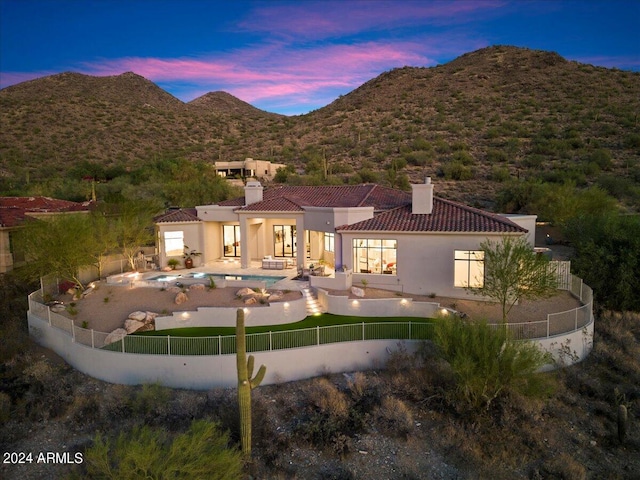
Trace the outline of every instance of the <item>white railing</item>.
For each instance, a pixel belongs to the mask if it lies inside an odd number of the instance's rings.
[[[235,336],[190,337],[127,335],[123,339],[106,345],[107,333],[83,328],[75,325],[73,319],[53,312],[42,300],[41,291],[36,291],[29,296],[29,309],[31,314],[47,322],[50,326],[64,331],[77,343],[94,348],[105,348],[111,351],[165,355],[222,355],[235,353]],[[247,350],[253,352],[283,350],[334,343],[383,339],[416,340],[431,338],[433,323],[407,321],[409,322],[364,322],[351,324],[282,331],[274,331],[247,335]],[[572,276],[569,289],[584,305],[567,311],[548,314],[546,320],[524,323],[508,323],[507,327],[512,337],[518,340],[526,340],[545,339],[580,330],[593,321],[592,304],[592,290],[578,277]]]

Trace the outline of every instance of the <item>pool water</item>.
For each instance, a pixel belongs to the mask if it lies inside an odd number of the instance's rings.
[[[252,280],[265,282],[266,287],[268,288],[272,286],[277,282],[288,277],[285,276],[244,275],[235,275],[199,272],[193,272],[186,275],[174,274],[166,274],[148,278],[147,281],[168,282],[184,278],[205,279],[208,281],[211,277],[214,281],[219,280]]]

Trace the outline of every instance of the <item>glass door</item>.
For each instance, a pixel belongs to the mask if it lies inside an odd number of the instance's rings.
[[[274,257],[295,257],[297,249],[296,225],[274,225],[273,229],[274,231]]]
[[[240,231],[240,225],[223,225],[223,237],[224,253],[224,257],[241,257]]]

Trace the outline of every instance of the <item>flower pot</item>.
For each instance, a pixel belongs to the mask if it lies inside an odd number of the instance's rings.
[[[187,258],[186,258],[184,262],[185,268],[193,268],[193,258],[189,257]]]

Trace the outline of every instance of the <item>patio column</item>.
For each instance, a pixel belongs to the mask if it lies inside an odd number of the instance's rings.
[[[245,215],[240,215],[239,222],[240,226],[241,260],[241,268],[250,268],[250,259],[249,236],[249,232],[248,217]]]
[[[306,237],[305,232],[304,217],[302,216],[297,218],[296,219],[296,260],[298,266],[304,266],[306,259]]]
[[[341,234],[336,232],[334,239],[334,267],[336,270],[344,265],[344,261],[342,251],[342,239]]]

